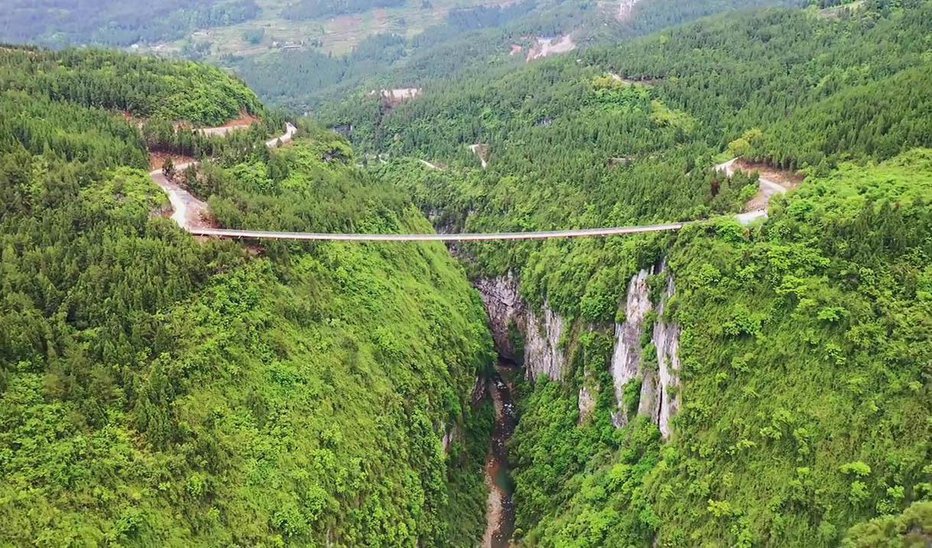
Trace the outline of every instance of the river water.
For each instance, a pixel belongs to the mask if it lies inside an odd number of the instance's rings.
[[[518,420],[517,411],[513,397],[514,388],[513,379],[521,370],[500,362],[486,380],[487,393],[491,396],[495,411],[495,425],[491,440],[491,444],[485,467],[486,483],[490,490],[487,512],[487,528],[481,545],[485,548],[509,548],[515,528],[515,509],[513,499],[514,484],[511,475],[507,445],[516,428]]]

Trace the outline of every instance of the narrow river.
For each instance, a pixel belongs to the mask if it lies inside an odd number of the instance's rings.
[[[487,390],[493,401],[495,412],[495,425],[492,436],[490,449],[485,466],[486,482],[490,490],[487,509],[487,527],[482,544],[484,548],[509,548],[515,528],[515,509],[512,495],[514,488],[508,456],[507,444],[513,434],[518,421],[517,411],[513,397],[513,378],[520,373],[519,369],[504,363],[500,362],[487,379]]]

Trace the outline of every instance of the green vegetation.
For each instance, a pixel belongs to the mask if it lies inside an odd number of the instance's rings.
[[[424,94],[398,106],[360,92],[319,108],[323,125],[343,129],[351,141],[304,121],[296,144],[270,151],[261,142],[277,122],[242,84],[214,69],[94,52],[0,51],[0,471],[0,543],[78,543],[253,545],[474,545],[483,528],[482,464],[492,426],[492,410],[471,400],[476,378],[494,360],[481,304],[465,277],[516,274],[530,309],[548,307],[565,321],[563,381],[519,382],[521,419],[511,444],[518,539],[530,546],[920,546],[932,536],[932,399],[929,365],[932,325],[932,4],[927,0],[870,0],[828,17],[815,7],[731,13],[605,47],[607,37],[630,37],[746,3],[714,0],[684,4],[659,0],[638,5],[638,17],[604,26],[600,3],[542,2],[451,12],[446,23],[416,37],[376,35],[346,59],[296,53],[242,62],[280,102],[302,108],[337,90],[422,85]],[[185,185],[209,203],[216,222],[226,227],[335,232],[424,232],[433,226],[449,231],[531,230],[701,220],[676,234],[564,241],[489,243],[459,246],[460,267],[442,246],[271,243],[250,249],[228,242],[197,243],[157,214],[166,202],[147,179],[145,147],[216,158],[185,174]],[[638,379],[623,387],[618,403],[610,370],[617,321],[632,275],[663,260],[675,279],[675,296],[643,321],[678,325],[678,384],[669,388],[682,402],[667,440],[649,417],[634,417],[642,399]],[[724,176],[711,168],[729,154],[795,172],[803,186],[771,201],[769,218],[744,226],[733,218],[757,192],[756,175]],[[527,64],[506,49],[517,36],[559,35],[582,27],[583,53]],[[226,141],[204,140],[170,122],[220,123],[245,111],[264,120]],[[643,369],[661,370],[649,331],[640,339]],[[667,273],[647,279],[654,304],[667,289]],[[592,413],[580,421],[582,386],[596,400]],[[315,79],[307,95],[280,75]],[[139,129],[114,111],[156,119]],[[300,2],[294,9],[327,10],[336,3]],[[514,324],[506,328],[518,351],[524,338]]]
[[[358,96],[373,89],[385,88],[442,86],[451,78],[493,80],[523,67],[529,49],[535,45],[536,38],[572,34],[576,43],[585,48],[594,44],[615,43],[621,39],[642,35],[703,16],[734,9],[776,5],[797,5],[796,0],[705,0],[687,3],[662,0],[638,3],[630,20],[619,21],[617,3],[556,0],[529,0],[497,6],[462,7],[461,3],[416,32],[394,27],[361,37],[341,56],[336,56],[330,47],[318,51],[276,51],[261,55],[233,56],[226,60],[267,100],[297,112],[315,110],[350,94]],[[411,21],[417,9],[399,8],[399,18]],[[434,9],[451,6],[435,0],[431,4]],[[521,54],[512,54],[512,45],[522,46]],[[332,29],[332,36],[341,36],[345,29]],[[407,2],[408,7],[422,3]],[[323,41],[333,39],[325,35]],[[299,5],[320,3],[306,2]]]
[[[932,400],[927,383],[932,279],[928,234],[932,226],[932,150],[916,150],[870,169],[847,164],[827,178],[809,179],[803,189],[777,208],[770,222],[747,232],[730,221],[684,231],[668,253],[677,281],[677,306],[671,318],[683,327],[681,353],[685,408],[676,419],[674,440],[662,446],[657,428],[642,417],[619,431],[610,422],[615,403],[607,365],[612,351],[606,335],[593,334],[572,343],[571,376],[579,383],[583,370],[600,372],[599,400],[594,418],[579,425],[575,383],[565,386],[547,382],[529,388],[515,440],[518,524],[524,539],[534,545],[624,546],[629,545],[695,545],[712,539],[723,545],[836,546],[846,535],[851,545],[876,546],[882,538],[922,541],[929,532],[928,503],[917,503],[902,517],[852,526],[875,516],[901,513],[913,502],[932,499],[928,416]]]
[[[349,127],[357,149],[391,156],[390,164],[371,168],[409,194],[440,228],[471,231],[554,229],[710,218],[676,236],[476,246],[462,250],[473,275],[520,274],[522,294],[533,308],[547,304],[573,325],[562,341],[568,361],[565,384],[543,382],[523,388],[522,417],[513,442],[519,538],[538,546],[721,545],[870,545],[928,538],[932,450],[928,378],[930,245],[932,129],[929,42],[932,4],[927,2],[871,3],[831,20],[810,11],[771,10],[712,19],[609,48],[593,48],[576,59],[554,59],[507,74],[475,75],[430,87],[419,99],[391,109],[358,98],[322,112],[328,125]],[[676,279],[677,294],[665,316],[680,325],[681,408],[668,443],[644,417],[616,430],[610,417],[617,404],[608,370],[613,322],[633,274],[665,257]],[[708,169],[730,148],[748,158],[807,174],[801,190],[772,204],[770,221],[749,228],[717,215],[740,210],[754,191],[754,178],[724,178]],[[580,424],[577,397],[584,378],[598,393],[595,415]],[[468,145],[488,144],[489,167],[483,171]],[[638,394],[626,389],[622,406],[635,408]],[[445,170],[428,169],[412,157],[443,165]]]
[[[679,290],[676,320],[683,327],[682,346],[686,407],[677,421],[677,438],[645,483],[660,521],[660,540],[675,544],[702,538],[722,538],[727,544],[835,544],[849,525],[873,516],[899,513],[912,501],[930,498],[929,394],[926,376],[932,303],[929,292],[932,268],[928,235],[932,226],[932,150],[916,150],[872,168],[846,164],[827,178],[810,178],[801,190],[779,207],[768,224],[739,238],[722,238],[734,228],[686,231],[677,242],[670,259]],[[704,499],[709,501],[708,514],[700,510]],[[714,270],[714,280],[703,275]]]
[[[932,145],[932,117],[928,116],[932,70],[926,52],[932,6],[925,1],[908,9],[890,10],[882,6],[848,19],[831,22],[805,12],[768,11],[723,17],[609,49],[591,50],[580,64],[571,59],[555,59],[508,74],[451,81],[426,91],[424,96],[386,112],[377,100],[350,100],[321,114],[327,125],[353,127],[352,140],[359,150],[398,157],[392,165],[377,168],[382,176],[393,178],[426,212],[438,215],[438,224],[474,231],[497,229],[520,230],[622,225],[702,218],[740,209],[754,181],[739,177],[727,181],[707,171],[721,151],[743,135],[752,140],[745,147],[748,157],[824,174],[845,158],[884,160],[912,147]],[[583,302],[591,305],[585,319],[609,321],[633,271],[659,259],[659,248],[645,240],[473,246],[469,249],[482,273],[493,275],[520,268],[525,295],[536,305],[545,301],[570,319],[580,315]],[[481,172],[468,144],[489,144],[490,168]],[[412,156],[451,166],[445,171],[434,171],[403,158]],[[880,117],[870,114],[884,104]]]
[[[166,62],[151,58],[101,51],[87,51],[71,50],[62,52],[1,48],[0,53],[0,89],[5,93],[16,91],[31,95],[45,96],[51,101],[73,103],[92,108],[124,112],[140,118],[152,118],[175,121],[186,121],[199,126],[219,126],[243,113],[265,115],[265,109],[252,91],[241,82],[231,78],[219,69],[188,62]]]
[[[397,7],[405,4],[407,0],[298,0],[287,5],[282,12],[282,16],[287,19],[314,19],[361,12],[377,8]]]
[[[300,245],[272,247],[255,256],[236,243],[213,241],[200,244],[158,213],[167,201],[146,174],[142,134],[129,121],[69,96],[36,96],[36,106],[13,111],[22,89],[44,90],[45,70],[16,73],[17,60],[4,68],[5,126],[0,148],[0,494],[1,544],[260,545],[468,545],[481,535],[485,493],[481,470],[491,428],[489,408],[474,409],[471,395],[477,374],[491,362],[490,342],[478,298],[443,246]],[[212,200],[224,222],[267,222],[273,212],[286,212],[282,224],[297,216],[309,231],[344,225],[390,231],[427,230],[426,221],[390,189],[326,153],[353,154],[344,142],[318,132],[275,154],[259,144],[204,168],[203,179],[221,181]],[[111,55],[113,78],[153,81],[183,66]],[[64,53],[69,66],[95,66],[104,54]],[[96,90],[95,70],[73,69],[74,79]],[[171,87],[155,87],[147,100],[159,105],[173,93]],[[229,80],[215,84],[234,93],[219,104],[236,104],[238,84]],[[447,453],[440,442],[447,431],[459,431]],[[12,60],[21,55],[53,58],[45,52],[5,53]],[[344,196],[363,197],[349,205]],[[129,101],[115,92],[113,102]]]
[[[39,3],[16,0],[0,17],[0,41],[34,43],[56,47],[82,45],[132,46],[133,50],[214,62],[236,69],[268,102],[301,114],[349,93],[381,88],[421,86],[464,74],[506,73],[524,64],[527,50],[534,46],[537,37],[571,34],[580,47],[612,43],[720,12],[761,7],[801,5],[805,0],[703,0],[686,3],[667,0],[635,3],[629,17],[620,17],[619,2],[582,2],[567,0],[525,0],[498,5],[482,0],[215,0],[200,2],[181,0],[144,4],[136,0],[123,3],[49,0]],[[521,45],[525,51],[511,56],[512,45]]]
[[[32,42],[59,47],[91,43],[103,45],[126,46],[142,42],[158,42],[177,39],[198,28],[227,25],[254,18],[260,12],[255,0],[163,0],[157,3],[138,0],[95,0],[91,1],[49,0],[38,2],[31,0],[11,0],[0,14],[0,40],[7,42]]]

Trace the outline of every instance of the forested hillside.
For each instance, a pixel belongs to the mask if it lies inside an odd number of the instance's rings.
[[[138,0],[47,0],[39,2],[32,0],[9,0],[0,15],[0,40],[15,43],[40,43],[45,45],[62,47],[90,43],[115,46],[126,46],[141,42],[153,42],[177,39],[198,28],[227,25],[254,18],[259,12],[259,7],[255,0],[163,0],[155,3]]]
[[[156,59],[104,51],[89,51],[69,50],[58,53],[39,50],[0,48],[0,89],[6,96],[25,95],[63,105],[80,105],[89,109],[123,113],[141,119],[156,119],[187,122],[199,126],[221,125],[243,113],[261,116],[268,115],[259,99],[244,83],[230,77],[220,69],[188,62],[167,63]]]
[[[485,531],[508,531],[521,546],[927,546],[932,538],[932,33],[932,0],[866,0],[838,9],[832,0],[796,10],[793,0],[649,0],[633,4],[543,0],[450,10],[438,25],[431,5],[415,1],[384,9],[416,12],[432,23],[411,36],[376,34],[345,58],[304,50],[250,59],[225,58],[278,103],[300,111],[314,106],[317,122],[301,119],[296,141],[272,150],[264,144],[285,122],[242,82],[221,69],[110,52],[0,47],[0,540],[0,545],[475,546]],[[167,218],[170,205],[149,174],[167,158],[203,160],[173,181],[209,206],[201,222],[227,228],[353,233],[528,231],[689,221],[680,232],[620,237],[453,245],[242,242],[195,239]],[[294,0],[278,14],[302,26],[338,13],[354,21],[364,3]],[[505,392],[517,394],[518,426],[501,459],[502,421]],[[250,4],[226,1],[165,6],[178,14]],[[553,36],[578,50],[544,59],[536,56]],[[133,4],[99,7],[117,27]],[[244,127],[224,137],[198,130],[235,122]],[[26,8],[5,15],[49,29]],[[513,501],[513,525],[501,510]]]
[[[445,220],[474,231],[485,228],[520,229],[610,225],[695,219],[737,208],[745,180],[719,181],[707,169],[720,154],[737,152],[787,168],[825,171],[847,157],[884,160],[910,148],[932,143],[929,42],[932,7],[926,1],[908,9],[892,10],[881,6],[846,20],[830,21],[811,12],[769,11],[721,17],[610,49],[592,49],[580,64],[570,59],[554,59],[502,77],[472,78],[436,84],[416,100],[387,110],[379,100],[347,100],[321,114],[328,125],[353,128],[351,138],[358,149],[399,158],[412,156],[451,167],[443,172],[422,167],[415,173],[403,162],[379,169],[387,176],[395,176],[427,211],[440,211]],[[509,265],[526,265],[526,251],[515,252],[510,243],[493,261],[492,271],[503,272]],[[479,162],[469,145],[487,144],[489,169],[479,171]],[[474,251],[481,260],[492,252],[487,245]],[[569,294],[578,294],[580,279],[551,285],[577,284]]]
[[[181,108],[172,114],[201,122],[219,122],[242,109],[264,112],[242,85],[210,68],[95,52],[48,53],[5,49],[0,57],[4,111],[0,151],[0,469],[0,545],[126,545],[468,545],[481,535],[485,493],[481,473],[491,422],[489,410],[471,399],[477,376],[492,357],[479,299],[442,246],[392,248],[345,245],[277,246],[259,250],[228,242],[194,240],[162,215],[168,201],[148,176],[146,143],[134,120],[158,108]],[[279,153],[261,146],[218,149],[219,161],[203,167],[196,190],[216,204],[219,220],[233,225],[299,219],[304,229],[365,228],[382,231],[423,230],[426,222],[396,191],[353,168],[351,148],[331,134],[313,130]],[[176,92],[195,97],[203,85],[204,101],[173,103]]]
[[[575,390],[549,382],[530,389],[513,449],[518,459],[516,501],[520,525],[529,544],[597,546],[642,545],[685,546],[712,541],[725,545],[833,546],[844,538],[854,545],[873,546],[915,528],[927,535],[932,528],[928,368],[930,315],[930,246],[932,150],[914,150],[869,170],[847,164],[828,177],[809,180],[763,227],[748,231],[731,222],[686,231],[665,251],[676,277],[677,297],[668,318],[680,325],[683,409],[674,422],[674,438],[663,444],[655,426],[642,417],[619,431],[612,427],[610,379],[602,379],[601,398],[592,422],[579,428]],[[594,366],[606,372],[610,358],[597,340],[583,342],[573,375],[579,383]],[[912,514],[908,527],[869,533],[870,527],[847,528],[876,516],[904,513]]]
[[[482,80],[521,69],[539,37],[571,36],[575,45],[582,48],[639,36],[714,13],[767,6],[800,5],[799,0],[703,0],[687,3],[662,1],[636,2],[623,18],[619,12],[620,2],[575,2],[563,0],[526,0],[494,6],[477,6],[450,10],[443,21],[411,36],[400,33],[380,33],[367,37],[344,56],[333,56],[324,51],[281,51],[229,61],[260,95],[276,104],[300,112],[313,110],[348,94],[356,97],[372,89],[435,86],[447,80],[475,74]],[[329,4],[325,2],[304,2],[295,6]]]
[[[485,244],[457,248],[476,280],[519,278],[522,299],[542,317],[565,326],[558,344],[566,363],[559,382],[541,378],[522,387],[521,419],[511,447],[515,468],[518,539],[537,546],[717,545],[874,546],[924,545],[932,531],[929,363],[930,201],[932,129],[932,4],[925,2],[868,2],[831,18],[819,11],[766,10],[714,18],[612,47],[590,49],[579,58],[549,60],[507,74],[477,75],[425,87],[422,96],[399,106],[353,99],[323,110],[323,120],[350,133],[356,147],[389,161],[371,168],[410,194],[441,230],[531,230],[711,219],[678,235],[569,242]],[[614,332],[625,321],[625,300],[634,276],[644,268],[652,299],[676,287],[664,310],[647,314],[646,325],[677,325],[679,367],[672,397],[682,403],[668,440],[646,416],[618,426],[618,414],[639,410],[640,380],[617,401],[612,375]],[[737,155],[770,168],[782,168],[801,190],[771,202],[771,219],[748,228],[720,214],[741,211],[757,190],[755,177],[713,174],[712,165]],[[652,356],[655,343],[642,335],[639,351]],[[645,359],[641,366],[656,376],[658,363]],[[656,272],[662,263],[674,284]]]

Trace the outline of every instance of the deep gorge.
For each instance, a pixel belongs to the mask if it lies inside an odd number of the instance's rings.
[[[623,301],[619,303],[619,322],[610,328],[569,323],[545,304],[541,311],[536,311],[521,298],[519,281],[514,274],[474,280],[474,286],[482,297],[499,360],[498,365],[485,376],[486,393],[494,405],[496,418],[486,470],[486,481],[490,488],[489,520],[483,546],[506,547],[515,529],[515,512],[510,462],[520,460],[521,455],[509,454],[510,440],[514,431],[521,428],[515,398],[534,390],[535,383],[544,379],[568,386],[577,386],[578,423],[583,424],[591,420],[599,392],[608,389],[615,403],[611,415],[614,428],[624,428],[637,416],[646,417],[659,428],[664,439],[672,434],[671,420],[679,407],[679,327],[665,314],[675,293],[675,280],[664,260],[653,267],[641,270],[631,278]],[[611,359],[604,371],[585,370],[577,383],[572,377],[567,356],[579,352],[577,340],[588,332],[601,332],[611,335],[614,345],[611,350]],[[611,388],[600,386],[597,380],[601,373],[610,373]]]

